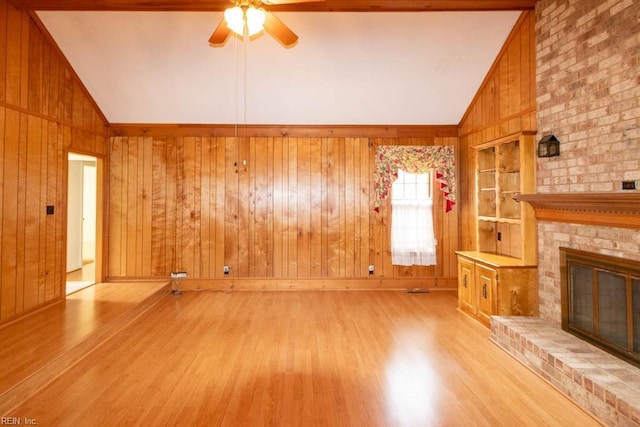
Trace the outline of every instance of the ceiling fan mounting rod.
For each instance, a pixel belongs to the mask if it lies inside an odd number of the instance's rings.
[[[250,7],[258,8],[261,7],[262,3],[260,0],[239,0],[235,2],[236,6],[240,7],[245,10]]]

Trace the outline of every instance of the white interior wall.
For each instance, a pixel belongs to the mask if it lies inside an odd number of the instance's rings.
[[[95,261],[96,237],[96,194],[95,192],[97,185],[96,162],[92,161],[88,162],[84,160],[83,165],[83,209],[82,256],[83,262]]]
[[[262,34],[248,43],[231,36],[224,47],[214,49],[207,40],[222,18],[221,12],[139,12],[39,11],[38,15],[108,119],[111,123],[298,124],[304,125],[359,124],[420,125],[457,124],[460,120],[520,15],[519,11],[473,12],[361,12],[283,12],[275,15],[299,35],[298,44],[286,49],[268,34]]]
[[[82,235],[83,228],[82,224],[83,208],[82,196],[83,186],[83,161],[69,160],[68,165],[68,185],[67,208],[67,272],[73,271],[82,268]]]

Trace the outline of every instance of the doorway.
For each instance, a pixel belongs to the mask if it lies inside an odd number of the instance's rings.
[[[67,225],[67,268],[66,291],[67,295],[92,285],[96,283],[97,220],[98,170],[98,159],[91,156],[74,153],[68,153],[68,160]]]

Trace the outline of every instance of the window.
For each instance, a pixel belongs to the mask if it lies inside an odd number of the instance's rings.
[[[418,174],[412,174],[398,169],[398,179],[392,184],[391,197],[392,212],[391,227],[391,241],[392,263],[396,265],[436,265],[435,239],[433,230],[431,181],[432,173]]]

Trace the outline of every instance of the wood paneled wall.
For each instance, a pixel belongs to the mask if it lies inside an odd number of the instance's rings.
[[[473,250],[477,248],[475,225],[475,183],[474,179],[475,159],[474,146],[523,131],[536,131],[535,40],[535,12],[525,10],[515,26],[460,123],[460,142],[459,205],[461,244],[462,250]]]
[[[441,192],[434,190],[439,265],[435,267],[399,267],[391,265],[389,246],[389,208],[384,206],[380,213],[373,212],[373,175],[375,168],[374,154],[377,146],[383,144],[427,145],[444,144],[457,146],[457,137],[403,138],[334,137],[302,137],[166,136],[166,130],[156,130],[157,137],[152,129],[147,136],[111,136],[108,274],[110,279],[166,277],[173,271],[186,271],[189,276],[180,286],[192,288],[239,288],[258,289],[323,288],[433,287],[437,276],[439,286],[454,286],[456,273],[454,252],[458,247],[457,211],[444,214]],[[375,265],[375,275],[369,276],[369,264]],[[223,274],[223,265],[231,267],[229,276]]]
[[[167,277],[171,271],[186,270],[190,278],[181,285],[194,288],[321,288],[434,287],[454,287],[456,274],[454,250],[473,248],[472,146],[521,130],[535,130],[534,14],[525,11],[460,124],[460,138],[448,136],[420,137],[373,135],[328,135],[313,128],[295,135],[256,134],[241,138],[229,136],[204,136],[184,128],[169,128],[139,136],[107,136],[107,123],[80,81],[34,15],[16,9],[5,0],[0,0],[0,215],[0,323],[62,298],[64,289],[67,151],[75,151],[104,158],[108,174],[106,275],[112,279]],[[458,204],[452,213],[445,214],[441,194],[435,190],[435,218],[439,263],[437,267],[392,267],[389,250],[389,207],[384,205],[379,214],[371,210],[375,147],[381,144],[452,144],[458,147]],[[55,215],[45,215],[47,205],[55,206]],[[223,265],[231,266],[231,275],[223,275]],[[375,275],[368,275],[368,265],[375,265]]]
[[[17,10],[5,0],[0,0],[0,224],[0,322],[4,322],[62,297],[64,293],[65,239],[66,153],[69,149],[99,156],[106,155],[106,123],[68,64],[29,14]],[[54,215],[46,215],[46,205],[54,205]]]

